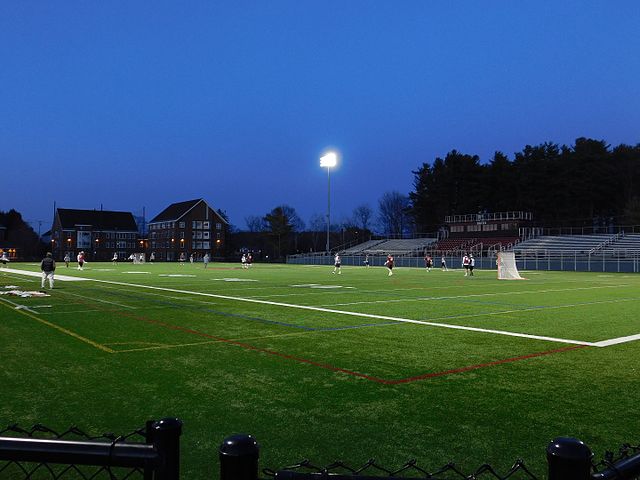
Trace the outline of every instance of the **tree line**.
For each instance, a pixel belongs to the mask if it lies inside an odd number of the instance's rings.
[[[475,213],[479,211],[531,211],[536,225],[548,227],[592,225],[596,223],[631,225],[640,224],[640,144],[634,146],[622,145],[612,148],[604,141],[579,137],[572,146],[545,143],[535,146],[528,145],[511,160],[501,152],[496,152],[489,163],[481,164],[478,156],[466,154],[454,150],[430,164],[424,163],[414,174],[414,189],[409,195],[411,203],[410,211],[419,231],[431,231],[441,224],[446,215]]]

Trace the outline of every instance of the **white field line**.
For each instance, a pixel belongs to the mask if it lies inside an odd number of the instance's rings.
[[[42,272],[35,272],[23,270],[13,269],[8,268],[6,269],[2,269],[2,272],[7,272],[20,274],[29,276],[33,277],[37,277],[42,278]],[[79,277],[60,275],[56,273],[54,276],[55,280],[68,281],[86,281],[91,279]]]
[[[275,302],[207,293],[182,290],[112,281],[92,279],[83,279],[102,283],[162,291],[166,291],[189,295],[224,299],[243,302],[269,305],[343,315],[386,320],[460,330],[496,334],[500,335],[572,344],[601,347],[634,341],[640,339],[640,335],[621,337],[598,342],[589,342],[551,337],[526,334],[504,331],[446,324],[379,315],[336,310],[325,308]],[[507,294],[540,293],[591,289],[598,288],[616,288],[627,284],[597,287],[587,287],[572,289],[520,292],[506,292],[501,294]],[[492,294],[476,294],[470,296],[483,296]],[[15,271],[15,273],[23,273],[23,271]],[[462,296],[452,298],[462,298]]]
[[[576,340],[551,337],[480,328],[454,325],[388,316],[344,311],[330,309],[310,306],[299,305],[245,298],[241,298],[223,295],[152,286],[112,281],[91,279],[96,282],[162,291],[166,291],[196,296],[203,296],[250,303],[263,304],[275,306],[313,311],[364,318],[368,318],[401,322],[458,330],[497,334],[507,336],[541,340],[560,343],[573,344],[589,346],[593,346],[593,342],[587,342]]]
[[[637,335],[632,335],[628,336],[615,338],[598,342],[593,345],[599,347],[604,347],[635,341],[640,340],[640,334],[635,334]]]
[[[48,312],[36,312],[40,315],[55,315],[56,317],[60,315],[76,314],[80,314],[98,312],[104,312],[104,310],[90,309],[86,309],[88,310],[76,310],[57,312],[52,312],[54,311]]]
[[[24,305],[16,303],[6,298],[1,298],[0,300],[4,301],[9,304],[13,306],[14,306],[15,309],[21,310],[25,310],[31,313],[35,314],[39,314],[40,312],[35,311]]]
[[[531,294],[551,293],[610,288],[617,288],[630,286],[630,284],[619,284],[617,285],[598,286],[588,287],[582,287],[566,289],[533,290],[514,292],[499,292],[476,294],[459,295],[449,296],[437,296],[410,298],[355,302],[344,303],[340,303],[321,305],[321,307],[325,307],[348,306],[366,304],[395,303],[400,303],[422,301],[468,298],[494,296],[505,296]]]

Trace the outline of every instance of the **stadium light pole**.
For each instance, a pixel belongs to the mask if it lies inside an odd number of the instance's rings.
[[[330,252],[330,172],[331,168],[336,166],[337,162],[337,153],[331,151],[324,154],[320,159],[320,167],[327,167],[328,191],[328,198],[327,221],[327,231],[326,248],[326,252]]]

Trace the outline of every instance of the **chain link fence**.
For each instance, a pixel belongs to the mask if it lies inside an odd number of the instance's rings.
[[[179,438],[181,431],[182,422],[177,419],[164,419],[160,421],[149,421],[144,427],[123,435],[108,433],[95,436],[87,433],[75,426],[61,432],[40,424],[35,425],[28,429],[23,428],[15,424],[0,430],[0,479],[97,479],[120,480],[136,478],[166,480],[179,478]]]

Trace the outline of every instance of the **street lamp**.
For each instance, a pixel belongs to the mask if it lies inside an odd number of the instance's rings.
[[[326,251],[330,253],[330,169],[336,166],[337,162],[337,154],[331,151],[324,154],[320,159],[320,167],[327,167],[328,189],[328,198],[327,221],[327,228]]]

